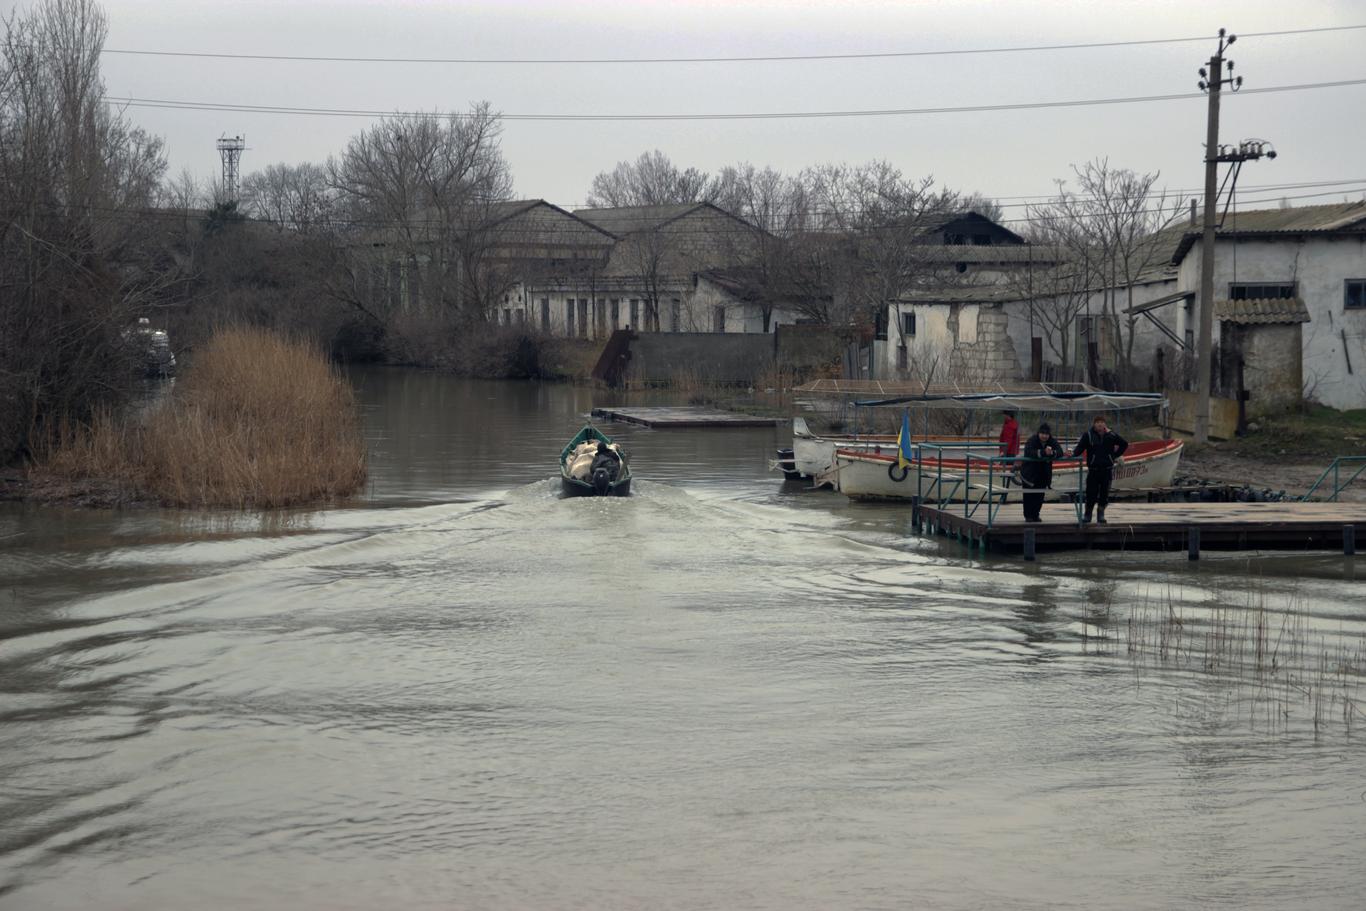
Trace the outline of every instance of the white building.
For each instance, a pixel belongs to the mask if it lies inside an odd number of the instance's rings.
[[[1032,361],[1041,356],[1043,378],[1088,378],[1088,342],[1096,342],[1097,381],[1113,375],[1122,359],[1115,343],[1128,344],[1132,322],[1131,362],[1137,375],[1117,381],[1134,384],[1148,381],[1176,389],[1189,382],[1197,331],[1201,252],[1199,223],[1181,223],[1153,236],[1152,255],[1133,282],[1079,289],[1062,330],[1054,330],[1041,319],[1043,308],[1060,303],[1043,295],[1019,294],[1020,276],[983,286],[975,297],[970,289],[946,289],[933,301],[921,299],[911,307],[919,336],[938,348],[955,339],[963,346],[980,345],[984,314],[994,334],[999,311],[1007,316],[1007,330],[1022,379],[1030,377]],[[1366,408],[1366,201],[1328,205],[1229,212],[1217,235],[1215,254],[1215,344],[1259,309],[1270,315],[1258,322],[1289,319],[1301,325],[1302,396],[1338,409]],[[1008,370],[1008,360],[993,349],[987,370]],[[1063,344],[1056,331],[1068,332],[1066,362],[1060,356]],[[1113,314],[1117,326],[1102,326],[1105,313]],[[1225,378],[1231,370],[1215,366]]]
[[[1351,203],[1230,213],[1216,239],[1214,278],[1217,314],[1220,301],[1298,301],[1309,315],[1302,329],[1303,394],[1307,398],[1338,409],[1366,409],[1366,201]],[[1179,270],[1175,291],[1191,302],[1198,296],[1202,253],[1197,231],[1185,235],[1172,260]],[[1191,340],[1199,330],[1194,306],[1181,306],[1176,315],[1178,335]]]

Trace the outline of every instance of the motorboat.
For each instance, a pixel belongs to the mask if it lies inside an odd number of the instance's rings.
[[[835,465],[820,481],[835,485],[842,494],[856,500],[909,501],[916,496],[927,501],[969,502],[991,496],[1000,501],[1019,502],[1022,491],[1009,465],[993,463],[988,457],[951,455],[922,446],[916,446],[917,457],[910,465],[899,465],[896,451],[882,453],[840,448],[835,453]],[[1127,493],[1171,486],[1184,448],[1182,440],[1133,441],[1113,471],[1111,495],[1118,498]],[[1085,489],[1085,470],[1079,459],[1060,459],[1053,463],[1052,484],[1046,498],[1059,499]]]
[[[1022,492],[1014,479],[1019,457],[1004,458],[999,441],[968,438],[961,442],[945,442],[911,436],[910,410],[964,413],[970,430],[976,415],[997,415],[1004,411],[1052,416],[1056,437],[1064,443],[1076,439],[1095,413],[1155,413],[1159,424],[1169,405],[1162,393],[1106,391],[1083,384],[1020,383],[1007,388],[945,388],[853,403],[856,408],[894,408],[903,411],[903,429],[897,440],[884,447],[836,446],[831,466],[813,479],[816,486],[830,486],[853,499],[973,502],[985,498],[1019,500]],[[1112,494],[1122,497],[1127,493],[1171,486],[1185,445],[1177,439],[1133,441],[1113,473]],[[1054,463],[1051,499],[1081,490],[1086,470],[1076,459],[1061,459]]]
[[[872,434],[818,434],[811,431],[805,419],[797,415],[793,420],[793,440],[790,470],[785,463],[785,450],[779,450],[779,464],[784,470],[785,477],[792,477],[789,471],[800,477],[811,479],[816,487],[829,487],[838,488],[829,472],[835,465],[836,450],[862,451],[873,453],[895,453],[898,443],[898,435]],[[995,450],[996,442],[993,438],[947,435],[918,435],[912,437],[913,442],[927,442],[949,444],[971,444],[985,453]]]
[[[147,378],[163,378],[175,376],[176,359],[170,345],[168,333],[164,330],[153,328],[149,319],[141,316],[135,325],[122,333],[123,339],[137,348],[138,367]]]
[[[621,447],[591,425],[586,425],[563,449],[560,456],[562,490],[566,496],[629,496],[632,477],[627,457]]]

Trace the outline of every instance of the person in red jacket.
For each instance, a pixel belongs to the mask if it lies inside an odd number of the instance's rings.
[[[1000,449],[1000,456],[1019,457],[1020,449],[1019,427],[1016,417],[1016,413],[1012,410],[1003,411],[1005,418],[999,437]]]

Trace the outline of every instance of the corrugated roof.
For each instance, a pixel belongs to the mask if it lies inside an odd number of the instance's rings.
[[[1366,222],[1366,200],[1357,202],[1275,209],[1267,209],[1230,212],[1223,220],[1222,233],[1262,232],[1291,233],[1332,231],[1350,227],[1360,222]]]
[[[643,230],[651,230],[700,208],[709,206],[705,203],[696,202],[680,204],[605,208],[586,208],[573,210],[573,214],[608,232],[619,236]]]
[[[498,202],[490,205],[485,214],[483,226],[487,228],[510,222],[514,219],[521,219],[528,238],[547,238],[554,234],[578,237],[587,234],[592,234],[592,243],[609,244],[617,240],[614,235],[566,210],[540,199]]]
[[[1336,204],[1229,212],[1217,234],[1221,238],[1343,233],[1366,234],[1366,201]],[[1200,231],[1188,227],[1172,258],[1172,263],[1179,263],[1184,256],[1200,239]]]
[[[1310,322],[1310,316],[1303,300],[1299,298],[1215,300],[1215,316],[1219,321],[1245,325],[1260,324],[1287,324]]]

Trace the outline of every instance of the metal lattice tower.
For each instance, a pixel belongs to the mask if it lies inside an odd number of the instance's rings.
[[[242,153],[246,149],[244,137],[238,136],[230,137],[222,136],[217,141],[217,148],[220,153],[222,164],[222,185],[227,201],[236,202],[238,198],[239,174],[239,164]]]

